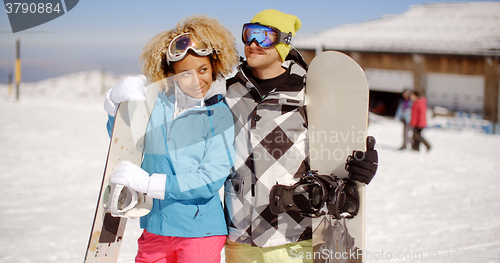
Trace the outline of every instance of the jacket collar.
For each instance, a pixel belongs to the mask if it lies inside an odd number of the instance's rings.
[[[297,92],[303,90],[305,83],[305,78],[307,66],[303,60],[298,58],[292,53],[286,58],[290,60],[283,61],[282,67],[288,70],[289,68],[289,78],[273,91],[290,92]],[[260,93],[256,87],[258,86],[251,73],[251,69],[247,62],[243,61],[237,68],[238,71],[234,78],[243,85],[248,88],[250,94],[255,101],[260,103],[261,101],[273,99],[272,92],[264,99],[262,97]],[[297,51],[296,54],[300,55]]]
[[[191,109],[200,108],[213,105],[217,103],[222,99],[226,92],[225,78],[217,78],[212,84],[210,88],[202,99],[197,99],[190,96],[183,92],[177,84],[178,83],[174,83],[175,89],[174,118],[183,112],[187,111]]]

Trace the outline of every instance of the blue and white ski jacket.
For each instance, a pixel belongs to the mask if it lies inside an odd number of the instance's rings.
[[[154,234],[165,236],[192,237],[199,237],[219,235],[227,235],[227,229],[220,197],[218,192],[221,188],[230,172],[234,158],[234,151],[233,144],[234,138],[233,117],[223,98],[225,94],[225,81],[218,79],[211,88],[221,92],[205,100],[192,100],[186,104],[187,99],[178,89],[160,93],[148,124],[145,140],[145,152],[141,168],[147,171],[150,175],[154,173],[167,175],[164,200],[154,199],[152,211],[147,215],[141,218],[141,227]],[[108,126],[108,133],[111,133],[114,117],[109,116]]]

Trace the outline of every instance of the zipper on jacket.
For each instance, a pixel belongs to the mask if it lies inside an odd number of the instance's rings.
[[[168,133],[166,134],[167,140],[168,141],[170,141],[170,135],[176,120],[175,119],[172,121],[172,125],[171,123]]]
[[[200,206],[196,205],[197,206],[197,210],[194,216],[195,219],[198,215],[199,211],[199,207]]]
[[[183,112],[178,115],[177,117],[173,118],[171,122],[172,122],[168,131],[168,133],[166,133],[167,141],[170,141],[170,135],[172,131],[174,125],[179,118],[183,117],[183,115],[189,115],[188,112],[193,110],[202,111],[205,106],[194,106],[194,107]],[[165,114],[165,119],[164,123],[168,123],[168,121],[166,116]],[[207,108],[208,110],[208,107]]]

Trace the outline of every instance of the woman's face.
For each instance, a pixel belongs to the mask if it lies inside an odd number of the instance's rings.
[[[179,61],[173,63],[173,67],[175,75],[175,79],[178,83],[181,89],[187,94],[194,98],[200,99],[203,98],[211,86],[213,81],[212,76],[212,69],[209,57],[201,57],[190,54],[187,54],[185,58]]]

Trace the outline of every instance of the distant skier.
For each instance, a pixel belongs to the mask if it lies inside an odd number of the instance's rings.
[[[426,120],[427,102],[425,97],[421,95],[419,91],[413,91],[410,96],[412,101],[413,101],[411,123],[410,121],[410,126],[413,127],[413,138],[414,142],[412,146],[412,150],[419,151],[420,147],[420,143],[422,143],[426,146],[428,151],[431,149],[431,145],[429,143],[422,135],[422,131],[427,125]]]
[[[411,128],[410,124],[411,118],[412,100],[410,99],[411,91],[406,88],[401,94],[402,98],[400,99],[398,107],[396,112],[395,119],[403,123],[403,143],[400,150],[406,149],[409,142],[413,145],[413,139],[409,135]]]

